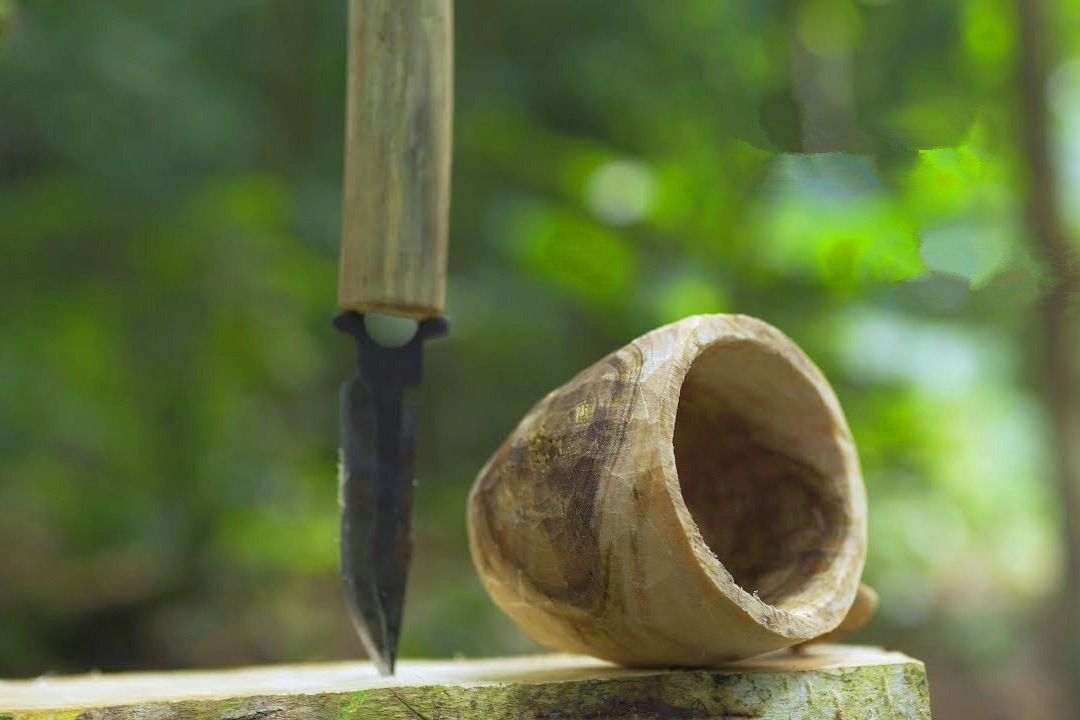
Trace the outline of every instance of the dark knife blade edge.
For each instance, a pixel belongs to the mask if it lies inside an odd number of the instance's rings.
[[[341,564],[343,584],[350,613],[366,650],[383,675],[392,674],[397,654],[408,569],[411,558],[411,509],[415,447],[411,389],[420,383],[423,341],[446,334],[449,325],[444,317],[433,318],[420,323],[415,337],[402,348],[383,348],[368,335],[360,313],[344,313],[334,320],[337,327],[355,337],[359,352],[359,372],[341,386]]]

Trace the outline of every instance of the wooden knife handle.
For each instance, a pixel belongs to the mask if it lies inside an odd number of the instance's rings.
[[[452,120],[452,0],[350,0],[348,98],[344,184],[343,229],[340,260],[339,305],[343,310],[384,313],[421,319],[442,314],[445,301]]]

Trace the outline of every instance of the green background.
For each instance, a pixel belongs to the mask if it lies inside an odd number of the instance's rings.
[[[402,649],[404,656],[485,655],[536,650],[487,599],[469,561],[464,524],[465,496],[478,469],[534,401],[603,355],[658,325],[700,312],[740,312],[764,318],[794,337],[833,381],[858,441],[871,503],[867,581],[881,592],[882,610],[861,636],[928,660],[937,718],[1070,716],[1057,676],[1064,638],[1051,612],[1066,576],[1051,427],[1040,391],[1038,306],[1048,277],[1024,212],[1026,177],[1017,68],[1023,57],[1017,7],[1002,0],[514,1],[458,0],[456,9],[457,85],[448,339],[429,346],[420,420],[415,556]],[[346,617],[336,574],[336,385],[353,370],[350,343],[333,331],[343,138],[346,3],[342,0],[0,0],[0,677],[71,671],[192,667],[356,657],[361,651]],[[1080,89],[1080,4],[1062,1],[1047,7],[1054,51],[1047,93],[1056,186],[1068,229],[1079,219]]]

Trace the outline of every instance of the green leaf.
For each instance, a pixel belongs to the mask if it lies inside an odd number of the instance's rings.
[[[711,279],[691,269],[680,273],[662,282],[652,297],[652,305],[656,321],[660,324],[670,323],[695,314],[724,312],[729,310],[729,302],[724,287],[715,279]]]
[[[749,234],[757,246],[757,262],[781,274],[813,280],[833,289],[849,290],[880,282],[894,282],[919,276],[925,269],[919,254],[918,237],[909,219],[889,196],[878,189],[876,179],[866,164],[855,157],[840,155],[782,157],[774,167],[767,195],[754,210],[749,226]]]
[[[562,209],[533,204],[518,210],[511,223],[511,236],[515,238],[517,257],[526,269],[590,303],[608,304],[627,296],[637,279],[637,264],[635,256],[621,235],[581,215]]]

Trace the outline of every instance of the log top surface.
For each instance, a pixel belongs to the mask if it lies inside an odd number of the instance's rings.
[[[406,660],[399,662],[395,677],[382,678],[369,662],[322,663],[219,670],[72,676],[46,676],[29,680],[0,680],[0,713],[52,709],[102,707],[144,703],[270,695],[297,695],[352,692],[380,688],[403,688],[432,685],[461,687],[490,685],[550,683],[613,679],[696,672],[691,670],[627,669],[587,657],[564,655],[541,655],[471,660]],[[799,653],[781,651],[754,659],[706,670],[714,674],[792,673],[837,670],[882,665],[922,664],[900,653],[869,647],[841,645],[812,646]]]

